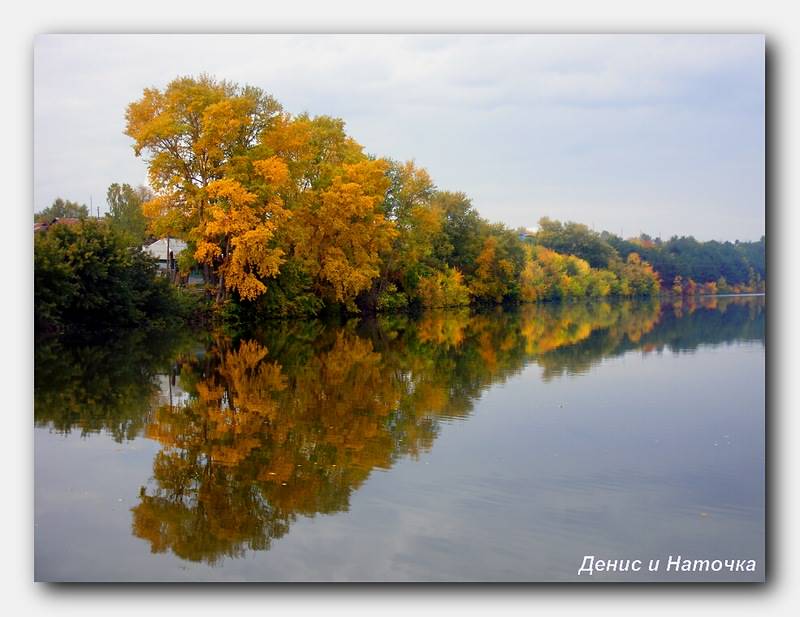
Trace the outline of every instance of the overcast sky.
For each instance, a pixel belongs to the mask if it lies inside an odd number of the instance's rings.
[[[703,239],[756,240],[765,232],[764,38],[759,35],[632,36],[628,35],[391,35],[43,35],[36,38],[34,53],[34,210],[41,210],[59,196],[107,209],[104,195],[111,182],[146,183],[146,163],[134,156],[131,140],[123,134],[125,108],[148,87],[162,88],[175,77],[206,72],[218,78],[259,86],[277,98],[288,112],[335,115],[345,120],[348,132],[372,154],[416,162],[427,169],[439,188],[466,192],[484,217],[513,227],[534,225],[541,216],[581,222],[619,234],[690,235]]]

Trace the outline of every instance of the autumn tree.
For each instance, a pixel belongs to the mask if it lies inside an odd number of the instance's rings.
[[[253,162],[253,167],[267,184],[260,197],[235,180],[227,178],[211,182],[206,189],[209,200],[207,220],[201,223],[195,233],[197,240],[195,256],[199,263],[214,267],[219,278],[217,299],[221,301],[226,291],[235,290],[244,300],[253,300],[265,292],[266,286],[263,280],[278,275],[284,251],[270,243],[278,227],[287,217],[282,200],[276,192],[287,180],[286,164],[276,158]]]
[[[278,102],[258,88],[233,84],[203,75],[198,78],[184,77],[173,80],[163,91],[155,88],[146,88],[142,97],[128,106],[126,114],[126,134],[134,140],[134,150],[137,156],[146,155],[150,185],[155,190],[155,197],[143,205],[145,214],[151,219],[153,234],[174,236],[197,241],[197,231],[209,222],[209,207],[220,194],[208,189],[212,183],[224,179],[229,170],[247,160],[259,157],[258,145],[263,132],[276,122],[282,111]]]
[[[657,294],[660,290],[660,278],[649,263],[642,260],[638,253],[630,253],[624,262],[618,259],[612,260],[609,265],[610,269],[619,277],[621,287],[619,291],[620,295],[644,296]]]
[[[396,232],[393,225],[378,209],[388,184],[386,176],[386,164],[383,160],[364,161],[353,164],[345,164],[327,187],[315,192],[314,196],[293,212],[290,228],[293,233],[293,254],[311,275],[318,293],[328,301],[346,304],[353,309],[356,296],[369,288],[380,271],[381,255],[389,249]]]
[[[486,299],[499,303],[506,299],[517,299],[519,292],[519,277],[523,267],[524,257],[524,251],[514,233],[500,225],[487,226],[481,250],[475,260],[476,267],[473,274],[469,279],[469,286],[474,296]]]
[[[464,284],[462,275],[456,268],[446,267],[445,269],[421,278],[418,285],[418,294],[421,304],[425,307],[444,307],[463,306],[469,304],[470,298],[470,289]]]
[[[370,287],[379,274],[382,256],[387,252],[395,235],[393,224],[380,209],[389,183],[385,161],[368,159],[359,144],[345,133],[343,121],[325,116],[313,118],[305,114],[295,117],[283,112],[279,104],[256,87],[244,87],[204,77],[175,79],[164,91],[146,89],[143,98],[129,106],[127,132],[135,141],[135,152],[148,154],[150,181],[157,194],[143,207],[157,233],[170,233],[189,240],[196,263],[203,265],[207,282],[214,282],[219,303],[234,291],[236,301],[252,302],[267,294],[270,278],[282,296],[296,296],[311,292],[330,303],[341,303],[353,308],[356,296]]]

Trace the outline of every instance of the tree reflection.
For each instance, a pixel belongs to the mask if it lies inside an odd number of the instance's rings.
[[[219,338],[199,349],[158,338],[126,339],[103,346],[77,348],[61,344],[36,345],[36,423],[59,430],[108,431],[118,440],[142,434],[163,446],[153,461],[153,474],[133,510],[133,534],[148,541],[154,553],[169,551],[182,558],[211,564],[253,550],[267,550],[298,518],[348,510],[351,496],[375,469],[389,469],[400,457],[414,457],[431,448],[443,422],[468,416],[482,391],[511,377],[532,363],[541,367],[543,380],[584,373],[603,359],[633,350],[687,352],[702,344],[718,344],[740,340],[764,340],[764,299],[735,297],[710,300],[687,297],[678,305],[657,300],[525,305],[515,310],[495,309],[475,314],[467,310],[431,311],[416,318],[399,314],[329,326],[319,321],[274,322],[245,339]]]
[[[192,338],[175,333],[153,332],[141,330],[97,341],[82,341],[79,345],[68,340],[48,339],[36,341],[34,349],[34,421],[36,426],[49,426],[58,432],[66,433],[79,429],[83,435],[107,430],[117,441],[134,439],[148,422],[149,412],[161,393],[159,379],[167,383],[171,362],[178,350],[192,346]]]
[[[467,311],[428,312],[416,320],[398,316],[334,327],[292,323],[276,324],[253,340],[218,340],[202,361],[182,363],[181,379],[190,390],[190,401],[184,406],[161,406],[146,434],[164,445],[154,464],[153,484],[141,493],[140,502],[133,510],[133,532],[149,541],[153,551],[171,551],[182,558],[215,563],[220,558],[268,548],[271,541],[285,535],[295,518],[347,510],[350,496],[375,468],[387,469],[401,456],[415,456],[431,447],[443,418],[465,417],[482,390],[521,370],[530,361],[542,366],[545,380],[564,373],[581,373],[601,358],[630,349],[672,345],[679,322],[672,314],[670,328],[660,327],[669,307],[655,302],[598,303],[565,305],[530,305],[513,312],[499,310],[472,315]],[[734,301],[733,324],[727,334],[732,339],[758,315],[746,302]],[[696,323],[692,329],[700,343],[705,336]]]

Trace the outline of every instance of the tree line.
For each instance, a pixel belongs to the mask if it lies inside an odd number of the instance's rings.
[[[134,141],[135,154],[146,157],[154,197],[142,206],[157,234],[184,238],[190,245],[181,267],[200,269],[216,303],[237,314],[281,316],[313,315],[332,305],[363,312],[405,309],[410,306],[437,307],[591,296],[653,294],[660,288],[654,270],[635,255],[593,267],[578,255],[559,255],[543,246],[528,246],[515,230],[483,220],[464,193],[439,190],[425,170],[412,163],[371,156],[345,131],[343,120],[326,116],[292,115],[263,90],[204,77],[175,79],[163,90],[149,89],[126,109],[126,132]]]
[[[589,297],[653,295],[675,286],[676,275],[697,285],[713,282],[755,290],[764,281],[764,243],[702,243],[683,238],[664,243],[622,239],[605,232],[598,234],[581,225],[542,219],[535,234],[482,219],[466,194],[438,189],[426,170],[413,163],[372,156],[346,132],[343,120],[326,116],[292,115],[263,90],[203,76],[177,78],[162,90],[149,88],[127,108],[125,133],[132,138],[135,155],[146,157],[150,188],[134,189],[126,184],[109,187],[107,225],[131,247],[149,238],[169,236],[184,239],[189,246],[177,259],[184,280],[191,270],[202,274],[204,291],[212,309],[227,320],[252,322],[261,317],[313,316],[330,309],[367,313],[476,304],[495,304]]]

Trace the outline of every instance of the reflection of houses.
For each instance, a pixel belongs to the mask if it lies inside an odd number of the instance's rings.
[[[175,372],[173,371],[170,375],[162,374],[157,375],[157,381],[159,389],[159,394],[157,400],[158,406],[167,405],[174,407],[181,407],[186,405],[189,400],[189,394],[182,389],[177,383]]]
[[[74,225],[79,223],[81,219],[77,218],[63,217],[61,218],[53,218],[52,220],[48,221],[34,223],[34,227],[33,228],[34,232],[45,231],[51,227],[57,225]]]
[[[185,241],[174,238],[162,238],[148,245],[143,246],[142,249],[157,259],[159,267],[163,269],[175,270],[175,260],[180,252],[188,247]]]

